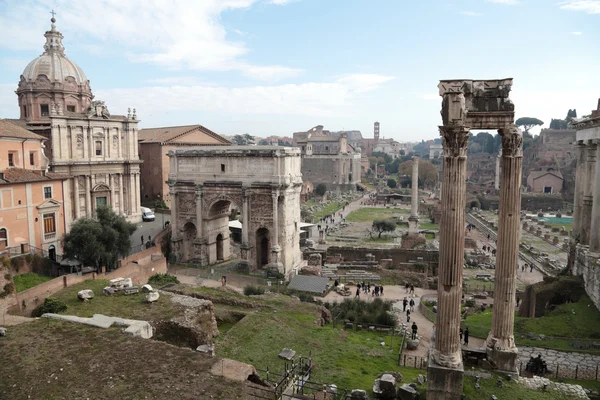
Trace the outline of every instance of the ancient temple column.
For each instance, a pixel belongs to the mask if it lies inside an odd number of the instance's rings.
[[[600,146],[596,140],[596,154],[595,171],[593,179],[593,197],[592,214],[590,238],[590,251],[598,253],[600,250],[600,162],[598,161],[600,158]]]
[[[585,176],[585,144],[581,141],[576,142],[577,154],[576,177],[575,185],[574,202],[574,208],[572,230],[572,240],[579,241],[581,240],[581,219],[583,203],[583,196]]]
[[[461,316],[460,312],[462,293],[462,272],[464,261],[465,218],[466,196],[466,159],[469,128],[461,126],[440,126],[440,132],[444,149],[441,208],[440,239],[438,281],[438,310],[436,320],[436,328],[430,351],[428,370],[428,387],[427,396],[428,400],[459,400],[462,393],[463,367],[461,349],[459,341],[459,333]]]
[[[502,156],[502,152],[500,151],[496,159],[495,172],[495,179],[494,184],[495,190],[499,190],[500,188],[500,159]]]
[[[498,370],[509,373],[518,374],[517,361],[517,348],[515,344],[513,331],[516,300],[516,283],[520,234],[521,187],[522,167],[522,134],[517,127],[513,125],[498,131],[502,138],[502,161],[500,199],[498,220],[497,257],[496,262],[494,292],[494,302],[492,322],[492,329],[486,341],[486,349],[489,359]]]
[[[583,185],[583,198],[580,218],[581,224],[580,243],[588,246],[590,242],[593,198],[596,166],[596,159],[597,145],[589,139],[586,146],[585,155],[585,171]]]
[[[177,193],[173,184],[169,184],[169,190],[171,201],[171,218],[170,223],[171,229],[172,241],[179,240],[179,233],[177,224],[178,210],[178,202]],[[122,183],[122,175],[120,175],[121,181]],[[123,193],[121,190],[121,200]]]
[[[198,185],[196,187],[196,220],[197,238],[194,242],[194,244],[199,246],[199,254],[196,255],[199,259],[201,265],[205,265],[209,264],[210,260],[209,261],[208,241],[204,233],[203,210],[203,197],[202,186]]]
[[[418,221],[419,223],[418,206],[419,202],[418,195],[418,178],[419,158],[416,156],[412,156],[412,171],[411,194],[411,213],[408,224],[409,228],[408,233],[411,234],[418,234]]]
[[[119,174],[119,210],[120,214],[124,214],[124,193],[123,178],[123,174]]]

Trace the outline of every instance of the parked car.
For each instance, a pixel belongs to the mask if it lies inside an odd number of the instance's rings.
[[[142,215],[142,220],[145,221],[153,221],[155,220],[155,216],[154,212],[150,209],[145,207],[141,207]]]

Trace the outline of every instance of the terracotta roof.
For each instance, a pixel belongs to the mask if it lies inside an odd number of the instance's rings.
[[[141,129],[138,132],[138,141],[145,143],[159,142],[161,143],[168,142],[188,133],[198,130],[218,140],[223,144],[231,144],[228,140],[201,125],[197,124],[196,125],[178,126],[153,128]]]
[[[0,179],[0,184],[20,183],[37,182],[45,181],[64,180],[70,177],[67,175],[59,174],[48,172],[44,175],[41,171],[37,170],[36,171],[19,168],[10,168],[0,171],[4,176]]]
[[[563,179],[563,178],[562,174],[558,171],[533,171],[529,173],[528,179],[531,178],[534,180],[538,178],[547,174],[551,174],[561,179]]]
[[[15,120],[0,119],[0,138],[14,138],[23,139],[42,140],[46,140],[44,137],[31,132],[23,127],[22,125],[15,122]]]

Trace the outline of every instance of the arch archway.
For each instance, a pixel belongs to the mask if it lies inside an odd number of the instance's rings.
[[[190,261],[194,259],[194,253],[193,242],[197,236],[197,230],[195,225],[191,222],[187,222],[183,228],[183,253],[184,257],[183,260]]]
[[[223,236],[221,233],[217,235],[216,240],[216,257],[217,261],[221,261],[224,260],[223,252]]]
[[[269,251],[270,247],[269,242],[269,230],[266,228],[259,228],[256,232],[256,247],[257,265],[259,268],[264,266],[269,263]]]
[[[0,231],[0,251],[6,249],[8,246],[8,238],[7,229],[3,228],[1,228]]]
[[[53,261],[56,261],[56,249],[54,245],[50,245],[48,249],[48,258]]]

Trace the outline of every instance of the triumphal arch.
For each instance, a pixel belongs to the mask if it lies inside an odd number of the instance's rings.
[[[287,276],[301,264],[301,254],[299,246],[300,194],[302,183],[300,150],[295,148],[272,146],[211,146],[211,147],[169,151],[170,162],[169,185],[172,204],[171,222],[172,230],[172,248],[177,260],[183,262],[196,262],[202,265],[213,264],[230,258],[230,235],[229,224],[232,208],[241,213],[242,236],[239,257],[247,262],[252,271],[267,268],[276,268]]]

